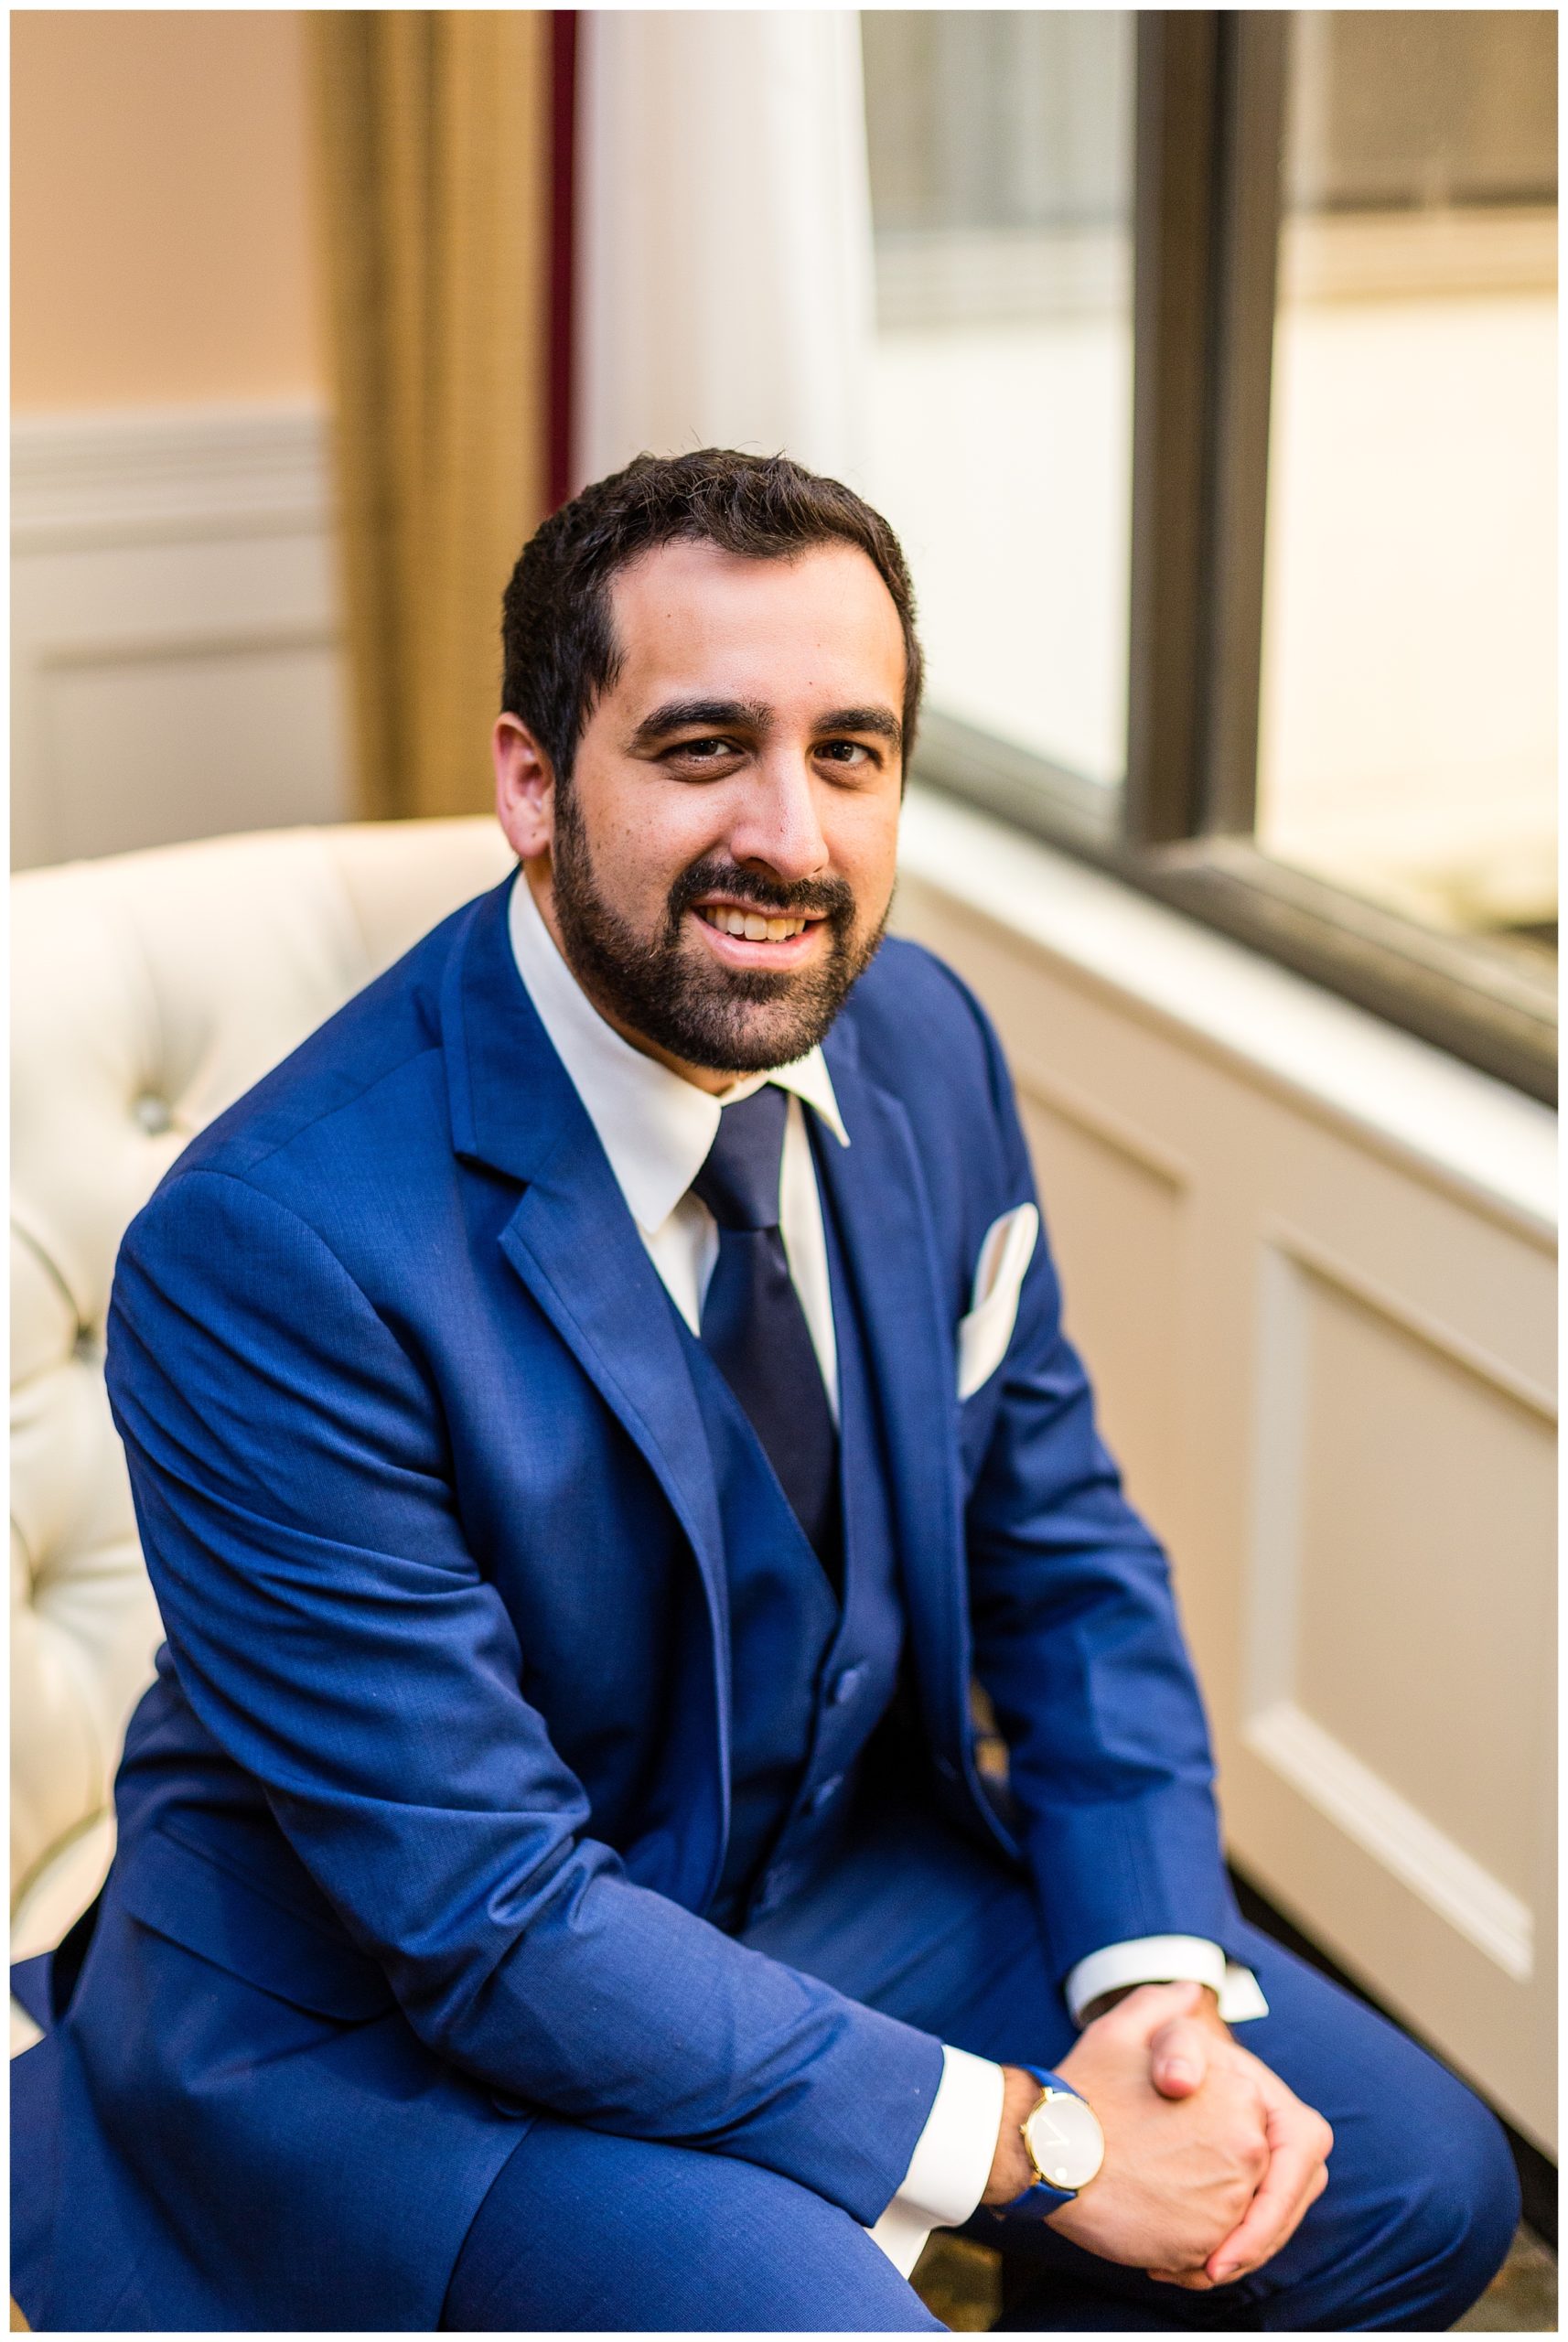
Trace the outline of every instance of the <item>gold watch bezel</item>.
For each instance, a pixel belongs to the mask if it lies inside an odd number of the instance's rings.
[[[1077,2197],[1098,2175],[1100,2165],[1077,2186],[1069,2185],[1041,2166],[1029,2133],[1029,2125],[1048,2103],[1074,2101],[1085,2109],[1100,2135],[1103,2161],[1103,2131],[1091,2105],[1079,2093],[1045,2084],[1038,2097],[1019,2124],[1020,2134],[1029,2164],[1036,2175],[1036,2182],[1069,2199]]]

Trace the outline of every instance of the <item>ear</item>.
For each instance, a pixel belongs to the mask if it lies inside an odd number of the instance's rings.
[[[492,733],[492,756],[497,780],[497,818],[513,851],[525,862],[549,854],[553,846],[554,811],[554,777],[551,761],[529,727],[512,714],[502,713]]]

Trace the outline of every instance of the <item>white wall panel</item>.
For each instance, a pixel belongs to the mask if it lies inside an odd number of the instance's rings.
[[[24,420],[13,426],[13,863],[21,867],[222,833],[339,820],[349,812],[346,712],[323,418],[314,408],[238,408]]]
[[[1541,1550],[1552,1528],[1553,1468],[1550,1418],[1444,1345],[1310,1267],[1280,1254],[1274,1306],[1262,1325],[1257,1404],[1260,1425],[1259,1521],[1251,1595],[1263,1634],[1247,1700],[1248,1732],[1278,1700],[1287,1701],[1518,1894],[1530,1886],[1530,1829],[1516,1785],[1529,1775],[1548,1683],[1530,1683],[1520,1662],[1545,1647],[1544,1585],[1514,1573],[1508,1557]],[[1479,1682],[1512,1681],[1519,1693],[1476,1731],[1443,1663],[1449,1638]]]
[[[1077,1249],[1066,1314],[1067,1332],[1082,1353],[1101,1362],[1095,1380],[1100,1424],[1119,1460],[1129,1494],[1170,1541],[1177,1542],[1183,1516],[1186,1447],[1182,1420],[1183,1285],[1185,1178],[1167,1163],[1152,1157],[1138,1139],[1111,1133],[1092,1109],[1056,1090],[1048,1099],[1026,1074],[1020,1093],[1022,1115],[1054,1243],[1058,1222],[1069,1232],[1098,1220],[1115,1230],[1112,1242]]]

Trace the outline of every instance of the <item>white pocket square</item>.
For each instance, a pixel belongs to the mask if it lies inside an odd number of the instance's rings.
[[[1039,1232],[1039,1216],[1036,1206],[1028,1201],[996,1219],[983,1242],[976,1271],[971,1311],[959,1323],[957,1338],[958,1395],[961,1402],[974,1394],[994,1371],[1005,1354],[1015,1326],[1022,1281],[1031,1261]]]

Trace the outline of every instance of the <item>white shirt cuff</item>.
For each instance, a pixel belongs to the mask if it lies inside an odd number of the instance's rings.
[[[904,2276],[909,2276],[932,2227],[961,2225],[978,2208],[992,2169],[1002,2119],[1004,2088],[1001,2066],[944,2044],[942,2079],[899,2189],[868,2233]]]
[[[1268,2014],[1268,2005],[1252,1971],[1228,1960],[1220,1946],[1207,1939],[1174,1935],[1134,1939],[1107,1947],[1079,1961],[1067,1978],[1066,1997],[1075,2022],[1082,2023],[1082,2012],[1102,1994],[1143,1983],[1190,1980],[1209,1986],[1218,1995],[1219,2014],[1229,2025],[1244,2022]]]

